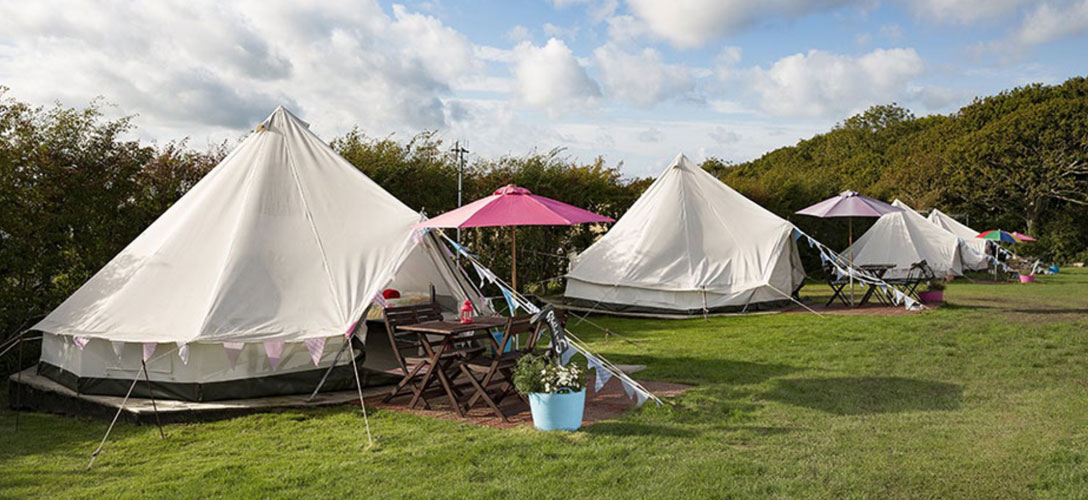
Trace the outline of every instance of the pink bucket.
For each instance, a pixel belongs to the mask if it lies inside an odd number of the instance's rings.
[[[922,302],[928,304],[932,304],[941,303],[943,300],[943,290],[930,290],[932,291],[919,292],[918,295]]]
[[[1023,275],[1022,274],[1018,276],[1021,283],[1031,283],[1035,282],[1035,274]]]

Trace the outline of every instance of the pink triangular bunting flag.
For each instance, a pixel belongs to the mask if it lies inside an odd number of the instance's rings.
[[[244,343],[224,342],[223,346],[229,361],[230,367],[233,371],[236,365],[241,352],[244,347]]]
[[[350,338],[354,332],[358,323],[358,321],[354,322],[353,322],[344,334],[345,338]]]
[[[145,362],[149,360],[155,352],[157,345],[156,343],[142,343],[142,360]]]
[[[310,354],[313,363],[316,368],[319,364],[323,354],[326,341],[326,338],[313,338],[305,340],[305,344]]]
[[[277,370],[285,344],[283,341],[268,341],[264,343],[264,347],[270,366],[273,371]]]
[[[77,336],[78,337],[73,337],[73,341],[79,350],[83,350],[85,346],[89,343],[89,338],[85,337],[81,337]]]
[[[186,344],[178,342],[178,353],[179,357],[183,363],[183,364],[187,365],[189,360],[189,346]]]

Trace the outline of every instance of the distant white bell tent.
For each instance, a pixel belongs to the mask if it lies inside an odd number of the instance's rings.
[[[879,265],[893,265],[884,275],[884,279],[902,279],[907,277],[913,265],[924,260],[937,276],[953,275],[962,276],[963,270],[959,239],[953,234],[931,223],[900,200],[895,200],[892,205],[902,210],[882,215],[871,228],[853,243],[853,261],[856,266]],[[844,256],[849,252],[849,248],[839,255]]]
[[[80,393],[123,395],[147,360],[147,372],[157,396],[200,401],[312,392],[350,334],[365,335],[364,313],[382,290],[392,286],[405,294],[434,295],[450,309],[467,299],[484,308],[477,290],[465,280],[435,238],[412,228],[422,218],[338,155],[303,122],[282,107],[275,110],[247,139],[120,253],[33,329],[44,333],[39,372]],[[352,352],[338,360],[324,389],[352,388]],[[132,395],[146,398],[146,386],[141,382]]]
[[[980,233],[938,209],[934,208],[929,214],[928,221],[954,234],[959,238],[963,249],[962,256],[964,268],[968,270],[979,271],[988,269],[990,263],[987,254],[990,241],[975,238]]]
[[[726,185],[681,154],[673,162],[603,237],[575,258],[567,275],[565,299],[573,304],[604,311],[690,315],[721,311],[753,309],[784,305],[803,283],[805,273],[798,255],[794,225],[760,206]]]

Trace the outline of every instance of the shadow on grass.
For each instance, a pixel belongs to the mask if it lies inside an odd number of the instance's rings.
[[[759,384],[769,379],[786,375],[798,371],[797,367],[781,364],[769,364],[711,358],[651,356],[623,354],[608,357],[615,363],[646,365],[646,371],[634,373],[634,378],[644,377],[651,380],[691,384],[724,383],[735,385]]]
[[[840,415],[854,415],[919,411],[945,411],[958,409],[962,406],[963,390],[961,386],[954,384],[897,377],[839,377],[835,378],[804,378],[779,380],[771,391],[760,395],[763,399],[776,401],[792,405],[806,407]]]
[[[693,429],[667,425],[662,425],[627,422],[599,422],[584,428],[585,432],[592,434],[619,436],[652,436],[667,437],[688,438],[696,436],[697,432]]]

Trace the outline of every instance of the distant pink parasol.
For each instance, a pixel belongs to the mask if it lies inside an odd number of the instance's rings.
[[[848,190],[843,192],[838,195],[796,212],[797,214],[813,216],[823,218],[839,218],[844,217],[848,218],[849,266],[853,268],[853,238],[852,221],[853,217],[879,217],[886,214],[902,211],[900,209],[887,203],[861,195],[857,192]],[[854,304],[854,286],[853,273],[850,273],[850,302]]]
[[[824,218],[843,217],[878,217],[886,214],[900,211],[900,209],[884,202],[861,195],[854,191],[844,191],[838,195],[796,212],[798,214]]]

